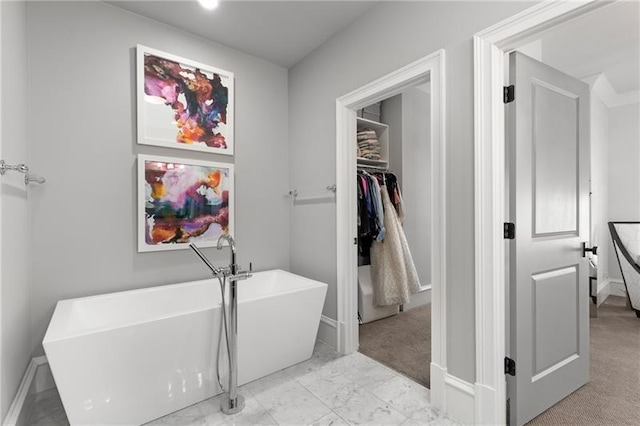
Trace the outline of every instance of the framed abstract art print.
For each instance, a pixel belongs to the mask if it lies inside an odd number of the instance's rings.
[[[234,77],[233,73],[143,46],[137,45],[137,138],[139,144],[152,145],[230,155],[234,154]]]
[[[200,247],[211,247],[216,245],[219,237],[224,234],[233,235],[234,203],[234,172],[233,164],[139,154],[138,162],[138,252],[182,249],[188,248],[190,243],[195,243]]]

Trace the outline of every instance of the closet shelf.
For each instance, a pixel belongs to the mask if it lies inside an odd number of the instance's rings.
[[[388,168],[388,163],[387,161],[379,160],[374,160],[368,159],[361,157],[357,157],[357,162],[358,166],[363,166],[363,167],[376,169],[385,170]]]
[[[375,131],[380,148],[381,160],[374,160],[361,157],[357,157],[357,164],[362,166],[379,170],[387,170],[388,166],[389,152],[389,126],[385,124],[359,117],[357,117],[357,131],[361,131],[365,129],[369,129]],[[357,146],[357,138],[356,140],[356,148]]]

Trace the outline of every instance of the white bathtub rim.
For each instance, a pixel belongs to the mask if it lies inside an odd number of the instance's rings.
[[[64,333],[59,330],[51,330],[53,322],[56,317],[59,305],[68,311],[65,305],[69,305],[79,301],[89,301],[99,299],[112,298],[134,293],[143,293],[160,291],[183,286],[197,286],[210,281],[214,285],[220,287],[217,278],[207,278],[207,279],[162,285],[95,295],[70,299],[66,299],[58,301],[53,315],[48,326],[44,337],[42,341],[43,345],[84,336],[96,333],[107,332],[113,330],[124,329],[156,321],[160,321],[174,318],[186,315],[191,315],[207,311],[218,308],[220,304],[216,305],[212,304],[202,308],[192,309],[179,311],[166,315],[156,316],[150,319],[139,320],[111,326],[102,326],[84,329],[76,332],[68,333]],[[313,284],[313,286],[307,286],[245,299],[241,299],[241,304],[264,299],[278,295],[284,295],[291,294],[315,288],[329,287],[325,283],[315,280],[280,269],[274,269],[265,271],[256,272],[253,274],[272,273],[281,273],[295,277]],[[218,288],[215,292],[219,292]]]
[[[159,291],[182,286],[193,285],[195,286],[207,281],[213,281],[217,282],[218,278],[204,278],[206,279],[182,282],[145,287],[137,289],[125,290],[80,297],[60,300],[58,303],[65,302],[71,302],[80,300],[87,301],[104,298],[110,298],[134,293]],[[272,273],[281,273],[303,279],[305,281],[322,285],[327,285],[325,283],[280,269],[272,269],[263,271],[253,272],[254,275]]]
[[[156,316],[151,319],[147,319],[118,324],[111,326],[101,326],[83,329],[76,332],[64,332],[64,330],[53,331],[52,326],[57,315],[65,315],[58,313],[58,306],[65,310],[65,314],[69,315],[70,307],[66,305],[71,305],[76,302],[83,301],[89,301],[99,299],[107,299],[121,296],[133,293],[148,293],[181,286],[196,286],[212,279],[204,279],[206,280],[193,281],[182,283],[177,283],[124,291],[100,294],[91,296],[60,300],[56,303],[56,308],[48,326],[43,340],[43,344],[84,336],[95,333],[126,328],[155,321],[159,321],[176,317],[206,311],[215,308],[213,304],[204,308],[181,311],[167,315]]]

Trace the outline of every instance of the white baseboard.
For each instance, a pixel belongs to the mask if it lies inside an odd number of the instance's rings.
[[[431,375],[431,403],[438,408],[445,412],[450,418],[463,424],[473,424],[477,423],[475,416],[475,390],[472,384],[448,373],[446,368],[443,368],[433,362],[430,369]]]
[[[322,314],[321,318],[318,331],[317,340],[321,341],[334,348],[337,348],[337,321],[323,315]]]
[[[431,401],[432,405],[433,405],[441,410],[446,412],[444,397],[445,393],[445,377],[447,373],[446,369],[433,362],[432,362],[430,366]]]
[[[431,294],[432,294],[431,290],[432,286],[428,285],[422,287],[418,293],[411,295],[410,302],[404,305],[403,309],[405,311],[421,306],[431,303]]]
[[[464,424],[476,424],[474,417],[475,413],[475,390],[472,384],[447,373],[445,377],[445,401],[446,413],[453,419]]]
[[[618,296],[623,297],[627,297],[626,289],[622,280],[608,278],[600,283],[598,286],[597,295],[597,306],[601,305],[606,299],[610,295]]]
[[[610,294],[610,281],[611,280],[607,279],[598,284],[597,291],[597,305],[600,306],[606,299]]]
[[[52,389],[56,387],[52,372],[46,356],[42,356],[38,358],[40,363],[36,372],[35,381],[35,392],[38,393],[46,391]]]
[[[610,290],[609,294],[611,295],[623,297],[627,297],[627,294],[625,286],[623,280],[611,279],[609,284]]]
[[[496,412],[495,408],[497,405],[498,394],[497,389],[476,383],[475,386],[475,396],[474,401],[475,407],[474,420],[474,424],[487,425],[493,425],[504,424],[505,420],[500,413]]]
[[[47,360],[45,356],[32,358],[29,364],[6,416],[3,422],[3,426],[27,426],[27,422],[31,411],[33,399],[36,393],[49,389],[55,386],[48,364]]]

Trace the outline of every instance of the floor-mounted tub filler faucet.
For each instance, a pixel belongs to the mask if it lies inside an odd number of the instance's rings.
[[[225,240],[228,243],[231,255],[229,268],[216,268],[192,242],[190,246],[193,250],[200,258],[211,270],[213,275],[221,280],[228,278],[230,285],[229,317],[227,322],[228,326],[227,339],[229,358],[229,374],[228,397],[223,399],[221,410],[224,414],[235,414],[243,410],[245,404],[243,395],[238,395],[237,372],[237,282],[251,277],[251,266],[249,271],[239,271],[239,267],[236,262],[236,246],[232,237],[228,235],[221,235],[218,240],[217,245],[218,250],[223,249]],[[224,304],[224,290],[222,303]]]
[[[227,234],[222,234],[219,238],[217,242],[217,249],[220,250],[223,248],[225,240],[228,244],[230,249],[230,272],[233,276],[238,272],[233,268],[237,268],[236,259],[236,249],[235,242],[231,236]]]

